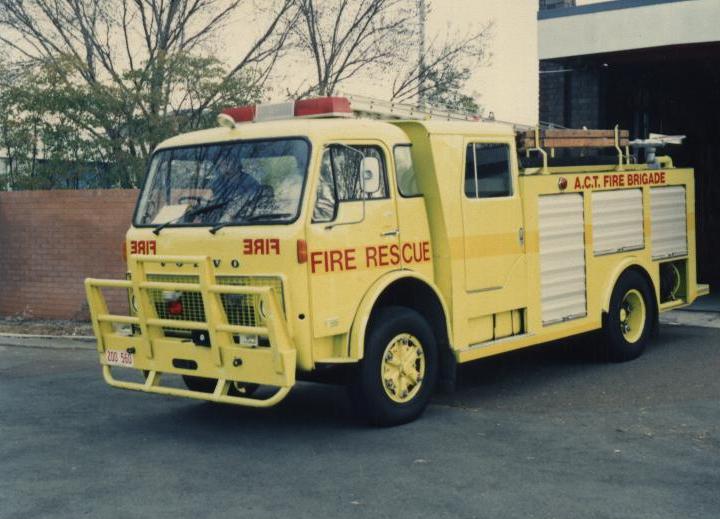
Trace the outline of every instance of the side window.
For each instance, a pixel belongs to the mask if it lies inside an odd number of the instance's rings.
[[[465,186],[465,195],[470,198],[487,198],[512,196],[512,182],[510,160],[510,150],[509,145],[500,143],[477,143],[468,145],[466,151]]]
[[[355,146],[351,147],[335,145],[327,148],[323,155],[320,173],[320,177],[313,214],[313,222],[329,222],[335,218],[335,213],[337,202],[379,199],[388,198],[387,178],[384,154],[377,146]],[[381,176],[380,189],[376,192],[367,195],[363,193],[359,175],[361,156],[377,158],[380,164],[380,172]],[[353,150],[359,151],[362,155]]]
[[[324,153],[330,157],[330,163],[335,180],[337,197],[339,202],[348,201],[355,201],[364,199],[378,199],[387,198],[387,178],[384,157],[380,149],[374,146],[332,146]],[[381,177],[380,188],[377,192],[367,195],[363,194],[359,175],[361,155],[353,150],[359,151],[365,157],[376,157],[380,164],[380,173]]]
[[[329,150],[324,153],[321,164],[320,176],[312,222],[330,222],[335,218],[336,200],[335,183],[334,183]]]
[[[411,145],[399,145],[394,147],[394,154],[396,174],[397,178],[398,190],[402,196],[407,197],[419,196],[421,193],[418,187],[414,168],[411,155]]]

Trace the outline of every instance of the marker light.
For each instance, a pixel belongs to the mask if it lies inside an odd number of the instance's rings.
[[[235,129],[236,123],[234,119],[230,115],[223,113],[217,115],[217,122],[220,126],[225,127],[231,129]]]
[[[167,302],[166,308],[169,315],[177,316],[182,315],[184,310],[182,302],[180,299],[172,301]]]
[[[317,98],[299,100],[292,102],[272,103],[253,105],[224,109],[218,118],[219,123],[221,116],[225,116],[236,123],[268,121],[273,120],[284,120],[296,118],[352,117],[352,110],[349,98],[329,96]]]
[[[181,298],[183,293],[175,291],[163,291],[162,294],[163,301],[165,302],[167,313],[174,316],[182,315],[184,310]]]
[[[297,239],[297,260],[299,264],[303,264],[307,262],[307,244],[306,240],[302,239]]]

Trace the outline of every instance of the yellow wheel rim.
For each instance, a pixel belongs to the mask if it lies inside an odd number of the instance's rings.
[[[626,341],[630,343],[636,343],[641,337],[644,329],[646,318],[646,306],[641,293],[635,289],[631,289],[626,293],[621,302],[619,314],[621,331]]]
[[[380,367],[382,385],[388,397],[396,403],[405,403],[411,401],[420,391],[425,373],[426,363],[423,347],[419,340],[411,334],[404,333],[396,336],[390,341],[384,351]]]

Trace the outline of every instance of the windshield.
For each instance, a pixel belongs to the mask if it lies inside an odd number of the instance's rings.
[[[158,151],[153,157],[135,218],[135,225],[207,225],[230,224],[286,223],[297,219],[308,164],[309,144],[300,138],[268,141],[250,141],[197,146]]]

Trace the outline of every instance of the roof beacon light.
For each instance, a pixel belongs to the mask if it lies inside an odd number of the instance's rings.
[[[236,124],[235,119],[229,115],[225,113],[220,113],[217,117],[217,122],[219,126],[225,127],[231,129],[236,129]]]
[[[280,103],[269,103],[224,109],[218,117],[218,121],[222,126],[227,125],[220,121],[220,117],[229,119],[236,123],[281,120],[296,118],[319,118],[342,117],[352,117],[353,114],[349,99],[344,97],[321,97]]]
[[[275,103],[265,103],[256,105],[255,118],[253,119],[257,122],[264,121],[283,120],[292,119],[294,116],[294,110],[295,102],[289,101],[291,102]]]

